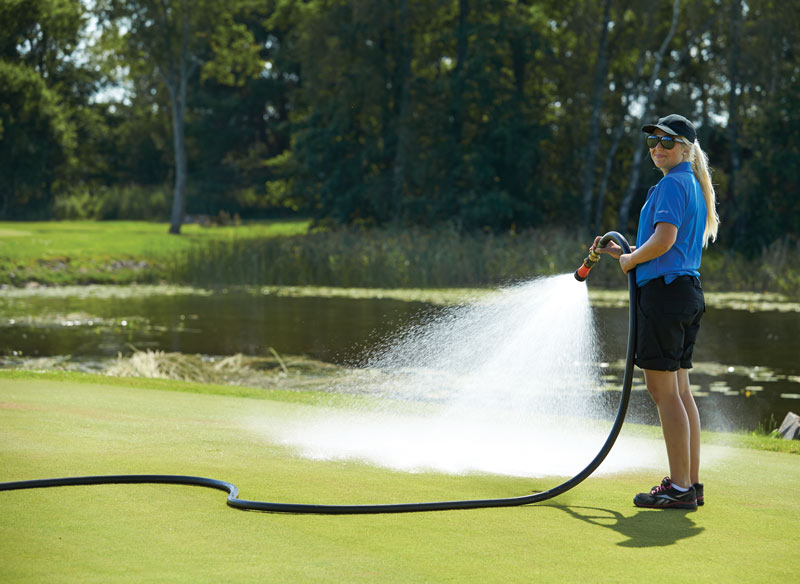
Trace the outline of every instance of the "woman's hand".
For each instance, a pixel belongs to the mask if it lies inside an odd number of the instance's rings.
[[[619,256],[619,261],[622,271],[626,274],[631,270],[636,267],[637,264],[633,258],[633,254],[631,253],[629,254],[623,254]]]
[[[612,241],[608,242],[606,246],[598,248],[598,244],[602,236],[597,236],[592,244],[588,250],[593,251],[599,254],[608,254],[615,258],[619,258],[622,253],[622,249],[616,242]]]

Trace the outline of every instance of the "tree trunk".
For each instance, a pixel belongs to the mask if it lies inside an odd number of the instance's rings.
[[[624,133],[624,122],[619,131],[615,132],[612,143],[607,152],[601,182],[598,188],[595,211],[594,227],[593,231],[596,233],[601,231],[604,209],[605,196],[607,189],[612,167],[612,164]]]
[[[604,172],[598,189],[595,215],[594,232],[597,233],[602,231],[604,209],[606,192],[613,162],[617,151],[623,137],[627,135],[626,131],[625,120],[630,108],[630,104],[635,98],[634,92],[637,81],[641,77],[645,59],[645,51],[640,51],[630,83],[626,83],[617,115],[619,119],[619,123],[614,133],[611,147],[607,149],[604,166]]]
[[[184,97],[172,98],[174,155],[175,161],[175,177],[173,201],[169,234],[180,234],[185,208],[185,192],[187,177],[187,168],[185,144],[185,88],[183,89]],[[182,93],[179,88],[178,93]]]
[[[173,136],[175,163],[175,180],[173,201],[169,234],[180,234],[181,227],[184,219],[186,205],[185,198],[188,171],[185,142],[185,128],[187,87],[189,74],[188,57],[188,47],[190,32],[189,21],[184,19],[182,29],[182,40],[177,67],[171,68],[172,78],[167,83],[172,103],[173,120]]]
[[[586,151],[584,159],[583,186],[583,206],[584,224],[588,229],[591,224],[591,211],[594,186],[594,179],[595,163],[598,151],[600,117],[605,90],[609,64],[608,33],[610,14],[611,0],[604,0],[602,26],[593,86],[593,94],[589,124]]]
[[[653,71],[650,78],[644,106],[643,120],[649,120],[652,114],[654,98],[657,92],[656,82],[659,78],[663,58],[668,46],[674,35],[677,27],[680,4],[680,0],[674,0],[671,26],[655,57]],[[631,205],[638,186],[644,149],[638,146],[634,150],[630,180],[620,208],[618,229],[623,231],[628,228]]]
[[[469,1],[467,0],[459,0],[459,15],[457,35],[457,57],[456,70],[459,71],[463,66],[466,60],[466,54],[468,46],[468,38],[466,25],[470,10]]]
[[[461,142],[461,134],[464,121],[464,79],[467,75],[464,71],[464,66],[467,61],[467,49],[469,44],[469,40],[467,34],[467,20],[469,17],[469,0],[458,0],[458,28],[456,32],[456,65],[453,71],[455,79],[455,86],[452,99],[453,125],[455,130],[456,148]]]
[[[730,152],[730,167],[727,198],[727,202],[735,209],[737,176],[741,166],[741,156],[738,141],[739,118],[738,113],[738,93],[740,89],[740,74],[739,69],[742,8],[741,0],[732,0],[731,7],[729,37],[728,72],[728,79],[730,86],[728,94],[728,111],[729,115],[727,129]],[[741,218],[737,218],[733,226],[736,236],[740,235],[746,230]]]
[[[400,0],[399,13],[399,27],[401,42],[401,57],[399,65],[399,80],[401,85],[399,107],[397,118],[397,144],[393,168],[392,187],[392,220],[395,224],[400,221],[402,209],[402,201],[405,191],[407,169],[409,133],[409,120],[411,69],[411,63],[413,56],[412,41],[408,24],[408,5],[407,0]]]
[[[456,60],[454,69],[448,73],[450,77],[449,136],[451,151],[446,153],[448,159],[445,195],[442,200],[450,206],[456,217],[460,217],[460,201],[461,189],[470,178],[463,173],[463,165],[466,153],[462,143],[467,110],[465,97],[467,52],[469,47],[468,24],[470,5],[468,0],[458,0],[458,19],[456,27]]]
[[[470,8],[468,0],[459,0],[459,13],[457,31],[457,41],[456,64],[453,72],[455,84],[452,99],[452,110],[455,140],[457,147],[460,143],[462,135],[464,119],[464,98],[463,94],[465,85],[464,81],[467,74],[464,70],[467,58],[468,42],[467,20],[469,16]]]

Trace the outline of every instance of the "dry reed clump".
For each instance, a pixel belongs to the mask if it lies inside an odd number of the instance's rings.
[[[153,350],[137,351],[128,357],[118,356],[116,360],[102,372],[107,375],[125,377],[159,378],[201,383],[244,386],[262,388],[299,389],[325,389],[319,386],[341,369],[335,365],[320,362],[300,356],[282,358],[274,349],[270,349],[271,355],[266,357],[253,357],[240,354],[224,357],[214,357]]]

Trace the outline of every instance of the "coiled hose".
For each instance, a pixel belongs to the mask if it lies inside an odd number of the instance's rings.
[[[176,475],[108,475],[41,479],[0,483],[0,491],[66,486],[108,484],[173,484],[206,487],[228,492],[227,505],[242,510],[304,514],[369,514],[414,512],[516,506],[537,503],[557,496],[575,487],[593,473],[608,455],[621,430],[627,410],[632,384],[636,331],[635,275],[633,270],[628,273],[629,303],[629,318],[628,341],[622,391],[616,417],[607,439],[598,453],[588,465],[571,479],[546,491],[518,497],[477,500],[464,500],[414,503],[353,505],[302,504],[244,500],[239,498],[237,486],[229,482],[203,477]],[[626,239],[619,233],[612,231],[604,235],[599,242],[599,247],[603,247],[612,239],[618,243],[625,253],[630,253],[630,247]]]

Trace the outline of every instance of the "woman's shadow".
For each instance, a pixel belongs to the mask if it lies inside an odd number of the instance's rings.
[[[582,521],[616,531],[629,539],[616,544],[625,547],[661,547],[671,545],[682,539],[695,536],[702,532],[705,528],[695,525],[689,515],[693,511],[673,510],[658,510],[642,509],[632,516],[626,516],[619,512],[601,508],[549,505],[561,510],[573,517]]]

